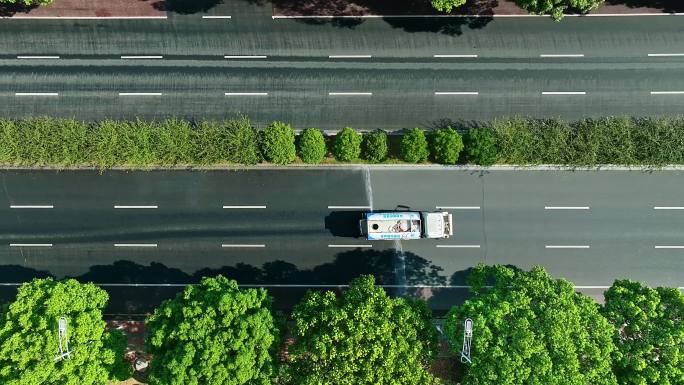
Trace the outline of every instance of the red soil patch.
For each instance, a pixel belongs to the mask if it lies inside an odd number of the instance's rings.
[[[5,6],[0,8],[0,16],[4,16],[17,18],[28,17],[115,17],[166,16],[166,12],[164,6],[164,0],[54,0],[53,4],[45,6],[33,7],[26,8],[22,7],[13,7]]]

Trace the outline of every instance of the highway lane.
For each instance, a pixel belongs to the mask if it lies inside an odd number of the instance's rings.
[[[358,274],[373,273],[391,292],[424,296],[439,313],[464,297],[468,270],[480,262],[507,264],[525,268],[538,264],[546,267],[552,274],[572,280],[580,291],[596,296],[616,278],[627,277],[655,285],[684,287],[684,203],[681,198],[682,171],[591,171],[531,171],[417,170],[374,168],[283,170],[106,172],[102,175],[89,171],[4,171],[1,175],[4,193],[0,202],[0,279],[5,295],[11,295],[16,284],[37,276],[73,277],[103,285],[112,295],[111,313],[140,313],[204,275],[225,274],[246,285],[268,287],[276,295],[278,307],[287,307],[307,289],[343,285]],[[403,204],[420,211],[443,207],[455,215],[455,235],[451,239],[372,243],[355,237],[358,213],[367,209],[391,209]]]
[[[608,60],[596,58],[531,58],[527,60],[500,60],[481,58],[462,58],[445,60],[440,58],[404,59],[376,58],[330,59],[326,57],[227,60],[220,56],[195,60],[174,57],[159,59],[42,59],[38,60],[8,59],[0,61],[0,115],[18,117],[49,115],[95,120],[105,118],[146,118],[183,117],[193,119],[221,119],[243,113],[252,117],[256,124],[262,126],[273,120],[285,120],[298,128],[315,127],[334,131],[346,125],[364,129],[382,128],[392,130],[415,126],[432,127],[450,120],[486,120],[503,116],[560,117],[568,119],[614,115],[679,115],[684,97],[684,57],[648,57],[626,60]]]

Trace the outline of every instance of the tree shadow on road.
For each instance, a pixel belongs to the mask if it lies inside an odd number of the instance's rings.
[[[175,13],[184,14],[191,14],[203,12],[206,12],[223,2],[223,0],[165,0],[167,1],[155,4],[155,8],[164,10]],[[232,2],[236,0],[228,0]]]
[[[605,4],[612,5],[624,5],[630,8],[653,8],[662,10],[665,13],[677,13],[684,12],[684,2],[681,0],[607,0]]]
[[[26,5],[22,3],[18,3],[16,4],[0,4],[0,17],[11,17],[18,13],[28,13],[39,6],[35,4],[30,5]]]

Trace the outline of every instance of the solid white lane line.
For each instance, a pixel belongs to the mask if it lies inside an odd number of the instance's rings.
[[[204,19],[230,19],[233,17],[231,16],[226,15],[224,16],[220,16],[206,15],[201,17]]]
[[[33,56],[25,55],[21,55],[16,57],[18,58],[16,59],[60,59],[60,56]]]
[[[159,55],[123,55],[119,57],[122,59],[163,59],[163,56]]]
[[[648,54],[648,57],[683,57],[684,55],[684,53],[656,53],[652,54]]]
[[[224,55],[224,59],[265,59],[268,57],[265,55]]]
[[[476,58],[479,56],[475,54],[436,54],[432,56],[435,58]]]
[[[55,207],[52,205],[10,205],[11,210],[12,209],[52,209]]]
[[[478,210],[482,208],[479,206],[436,206],[435,208],[439,210],[442,209],[465,210]]]
[[[224,248],[263,248],[267,245],[263,244],[222,244],[221,247]]]
[[[477,92],[434,92],[435,95],[479,95],[479,93]]]
[[[651,91],[650,94],[653,95],[677,95],[684,94],[684,91]]]
[[[372,55],[329,55],[328,58],[331,59],[348,59],[367,58],[372,58]]]
[[[567,91],[569,92],[563,91],[555,91],[547,92],[549,91],[545,92],[542,92],[542,95],[586,95],[586,92],[574,91]]]
[[[540,54],[539,56],[542,58],[580,58],[586,56],[583,54]]]
[[[365,209],[369,210],[372,208],[369,206],[327,206],[328,209]]]
[[[241,92],[231,93],[227,92],[223,94],[226,96],[268,96],[268,93],[266,92]]]
[[[544,209],[547,210],[590,210],[590,206],[545,206]]]
[[[329,92],[328,95],[331,96],[372,96],[372,92]]]
[[[368,244],[364,245],[363,244],[359,245],[349,244],[329,244],[328,247],[331,248],[372,248],[372,245]]]
[[[115,247],[157,247],[157,243],[115,243],[114,246]]]
[[[57,93],[37,92],[35,92],[27,93],[17,92],[16,94],[15,92],[15,96],[59,96],[59,94]]]
[[[114,205],[114,209],[158,209],[158,205]]]
[[[239,206],[223,205],[222,208],[225,209],[266,209],[267,207],[266,205],[260,206],[262,205],[243,206]]]
[[[480,245],[436,245],[437,248],[480,248]]]
[[[588,245],[546,245],[545,248],[548,249],[588,249],[591,247]]]
[[[12,247],[52,247],[53,245],[54,244],[48,243],[41,244],[23,243],[10,243],[9,246]]]
[[[684,210],[684,206],[654,206],[653,209],[656,210]]]
[[[684,245],[657,245],[656,244],[655,249],[684,249]]]
[[[117,95],[122,96],[162,96],[162,93],[153,93],[143,92],[139,93],[131,92],[122,92]]]

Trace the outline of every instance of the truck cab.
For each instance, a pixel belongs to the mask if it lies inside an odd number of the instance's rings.
[[[359,222],[360,234],[368,240],[408,240],[424,238],[430,238],[434,239],[447,238],[453,234],[452,215],[447,212],[388,211],[386,212],[370,212],[364,213],[362,218]]]

